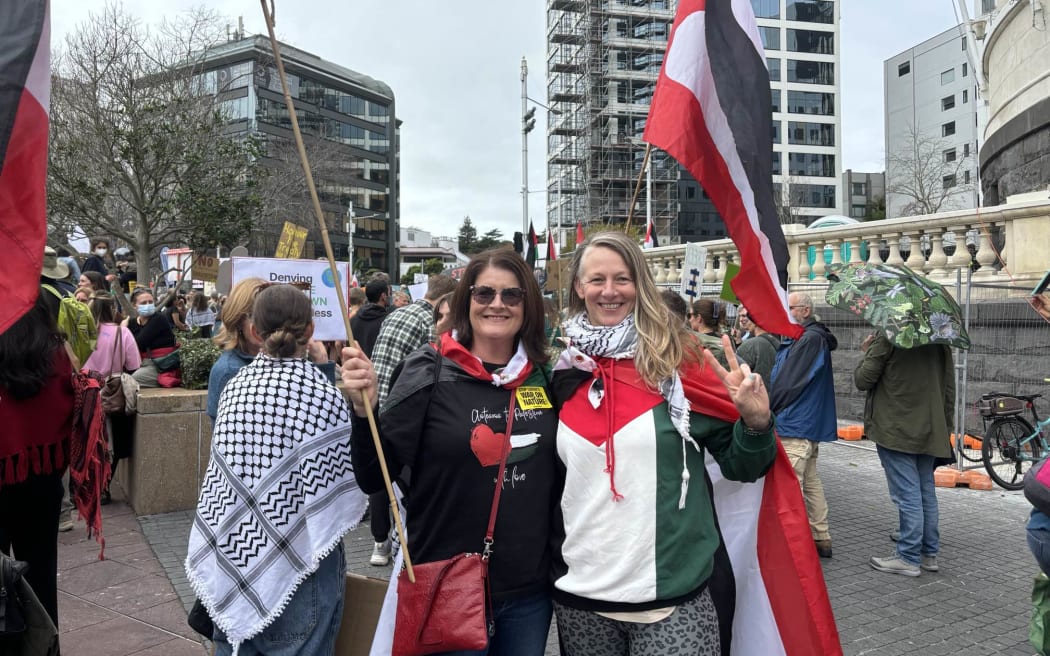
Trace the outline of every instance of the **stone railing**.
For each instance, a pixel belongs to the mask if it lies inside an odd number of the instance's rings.
[[[795,225],[784,226],[790,257],[789,283],[825,283],[828,263],[883,261],[892,264],[902,264],[939,282],[954,283],[957,271],[970,265],[973,258],[980,265],[973,277],[974,281],[1013,284],[1027,289],[1050,268],[1050,202],[1039,201],[913,217],[866,222],[811,230]],[[685,250],[684,244],[646,250],[646,257],[658,284],[670,285],[679,282]],[[709,290],[723,282],[726,261],[738,261],[737,249],[730,239],[702,242],[707,249],[707,260],[703,278],[705,289]]]

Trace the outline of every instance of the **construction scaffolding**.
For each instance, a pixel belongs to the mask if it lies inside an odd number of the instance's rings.
[[[548,98],[552,111],[548,113],[548,222],[565,244],[576,224],[622,226],[626,221],[636,183],[641,175],[645,146],[641,139],[674,16],[674,0],[547,0],[548,47]],[[669,237],[677,234],[679,166],[664,152],[654,148],[649,175],[652,186],[644,185],[634,212],[634,225],[644,226],[647,206],[651,206],[653,222],[661,243],[670,243]],[[652,188],[650,205],[646,189]]]

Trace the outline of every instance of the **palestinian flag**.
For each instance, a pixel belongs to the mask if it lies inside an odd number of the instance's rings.
[[[578,246],[583,243],[584,239],[584,231],[582,226],[578,221],[576,224],[576,232],[575,245]]]
[[[553,238],[553,232],[548,228],[547,260],[548,262],[556,260],[558,256],[555,242]]]
[[[45,0],[4,0],[0,5],[0,254],[0,289],[4,290],[4,302],[0,304],[0,333],[5,331],[34,305],[37,296],[46,240],[46,189],[50,79],[49,60],[50,33],[49,24],[49,3]]]
[[[668,152],[699,181],[711,198],[740,253],[741,272],[731,283],[736,295],[762,327],[773,333],[797,338],[803,331],[790,315],[787,300],[788,249],[773,200],[771,112],[771,92],[765,54],[751,4],[737,0],[680,0],[674,24],[643,136],[647,142]]]
[[[538,243],[538,238],[531,221],[530,221],[525,254],[525,259],[530,268],[534,268],[537,259]]]
[[[646,249],[653,248],[658,246],[658,239],[652,219],[651,218],[647,220],[646,234],[645,237],[644,246]]]

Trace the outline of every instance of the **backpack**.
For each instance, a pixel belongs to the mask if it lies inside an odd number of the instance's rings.
[[[66,336],[67,342],[78,359],[81,367],[85,363],[95,349],[98,333],[94,319],[87,305],[69,296],[64,296],[48,284],[40,286],[60,300],[59,313],[57,319],[58,327]]]

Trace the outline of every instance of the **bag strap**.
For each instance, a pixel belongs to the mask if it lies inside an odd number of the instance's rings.
[[[500,500],[507,461],[511,448],[511,438],[516,400],[516,390],[511,390],[511,394],[508,409],[508,415],[506,429],[506,438],[502,452],[488,524],[483,547],[482,557],[483,561],[488,561],[493,543],[494,529]]]
[[[116,331],[117,333],[115,342],[115,348],[120,357],[120,365],[116,373],[119,374],[123,374],[126,362],[125,361],[125,354],[122,343],[123,328],[120,324],[116,324]],[[110,375],[115,374],[112,370],[112,363],[111,368]]]

